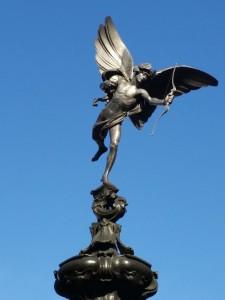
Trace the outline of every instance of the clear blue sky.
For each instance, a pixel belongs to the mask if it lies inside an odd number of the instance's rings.
[[[61,261],[76,254],[90,243],[89,225],[96,219],[91,211],[91,201],[90,190],[97,187],[105,162],[105,158],[94,164],[90,160],[97,147],[91,139],[91,128],[102,106],[97,108],[91,106],[92,98],[102,95],[99,89],[100,78],[94,59],[94,42],[98,25],[110,14],[134,58],[135,63],[150,62],[156,70],[176,63],[189,65],[207,71],[219,79],[219,88],[210,87],[193,92],[176,100],[170,111],[161,121],[154,137],[150,136],[151,127],[160,112],[159,110],[140,133],[128,121],[124,123],[122,140],[117,163],[112,173],[112,180],[120,189],[120,195],[125,196],[129,204],[127,213],[121,222],[123,226],[121,238],[123,242],[133,247],[136,255],[152,263],[153,269],[159,271],[159,292],[153,299],[196,300],[225,300],[225,201],[225,101],[224,97],[225,59],[225,4],[223,0],[215,1],[204,0],[194,1],[149,1],[109,1],[9,0],[0,2],[0,200],[0,298],[6,300],[16,299],[27,300],[46,300],[61,299],[53,290],[53,272]]]

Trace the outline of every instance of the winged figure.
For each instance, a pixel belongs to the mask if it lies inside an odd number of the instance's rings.
[[[214,77],[200,70],[184,65],[172,67],[157,71],[153,70],[150,64],[146,64],[134,65],[132,57],[130,53],[117,31],[110,16],[105,18],[105,24],[99,26],[98,35],[95,42],[96,54],[96,61],[103,81],[99,87],[104,91],[105,95],[100,98],[94,99],[93,105],[96,106],[98,101],[106,102],[105,108],[100,113],[93,128],[92,137],[98,146],[98,150],[92,159],[92,161],[98,160],[100,156],[108,150],[104,142],[108,132],[110,139],[110,146],[105,169],[103,174],[102,183],[110,185],[109,178],[109,174],[114,164],[116,157],[121,134],[121,126],[124,119],[128,116],[136,128],[141,129],[151,116],[158,105],[164,105],[167,110],[174,98],[181,95],[205,86],[217,86],[218,82]]]

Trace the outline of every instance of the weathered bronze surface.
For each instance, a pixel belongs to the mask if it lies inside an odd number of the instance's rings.
[[[172,67],[157,71],[153,70],[150,64],[133,65],[133,60],[129,51],[119,35],[110,17],[107,17],[104,25],[100,25],[98,32],[98,36],[95,43],[96,49],[96,59],[103,81],[100,86],[105,93],[104,97],[94,99],[93,105],[96,106],[98,101],[106,102],[106,106],[99,115],[93,128],[92,137],[98,146],[98,150],[91,160],[97,161],[101,155],[108,150],[104,142],[106,136],[109,131],[110,140],[109,153],[107,159],[106,166],[102,178],[102,183],[109,184],[109,174],[114,164],[116,157],[121,134],[121,126],[124,119],[128,116],[136,128],[140,129],[148,120],[158,105],[163,105],[167,112],[174,99],[173,98],[208,85],[215,86],[219,83],[214,77],[204,72],[194,68],[182,65]]]
[[[176,66],[155,72],[149,64],[133,65],[132,58],[128,50],[116,30],[110,17],[107,17],[104,25],[99,26],[98,36],[96,40],[96,58],[103,80],[100,87],[106,94],[100,98],[94,99],[93,105],[96,106],[98,102],[106,102],[106,106],[99,115],[93,129],[93,138],[98,145],[98,150],[91,160],[96,161],[107,149],[104,142],[108,132],[110,137],[110,147],[105,169],[102,178],[103,184],[91,193],[93,197],[92,209],[98,221],[93,223],[90,229],[92,239],[90,245],[85,249],[81,250],[79,254],[61,263],[58,271],[55,271],[55,289],[58,294],[70,300],[143,300],[154,295],[157,291],[157,273],[152,270],[150,264],[134,255],[134,250],[120,240],[121,226],[116,222],[125,215],[127,203],[125,199],[117,194],[119,190],[109,182],[109,174],[115,161],[120,138],[122,121],[128,116],[136,128],[140,129],[148,120],[158,105],[164,105],[166,112],[174,99],[173,98],[208,85],[216,86],[218,82],[214,77],[202,71],[186,66]]]
[[[151,270],[151,265],[143,260],[134,255],[134,250],[130,247],[124,245],[120,239],[121,226],[115,222],[127,212],[125,208],[127,204],[124,198],[117,195],[118,190],[107,185],[103,185],[91,193],[94,198],[92,208],[97,218],[97,222],[92,224],[90,229],[92,237],[91,244],[77,255],[61,263],[58,271],[55,271],[55,289],[58,294],[71,300],[85,300],[89,299],[102,300],[130,300],[144,299],[154,295],[157,291],[157,273]]]

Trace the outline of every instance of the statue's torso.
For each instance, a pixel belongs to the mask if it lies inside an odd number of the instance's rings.
[[[114,94],[114,95],[111,101],[111,104],[117,106],[118,108],[119,109],[123,111],[128,111],[134,108],[137,104],[137,96],[136,94],[137,90],[136,86],[124,80],[118,84],[118,87]]]
[[[110,120],[114,120],[118,118],[121,118],[121,116],[132,110],[136,107],[139,102],[137,95],[137,90],[136,86],[124,80],[121,80],[118,84],[118,86],[112,97],[109,102],[100,114],[96,122],[100,122]]]

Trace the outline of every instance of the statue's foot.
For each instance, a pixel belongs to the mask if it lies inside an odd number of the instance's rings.
[[[103,147],[99,147],[99,149],[95,155],[93,156],[92,161],[97,161],[100,157],[101,155],[105,153],[108,149],[106,146],[101,146]]]
[[[101,180],[103,184],[104,185],[111,189],[115,191],[118,191],[118,188],[109,181],[107,177],[103,176]]]

